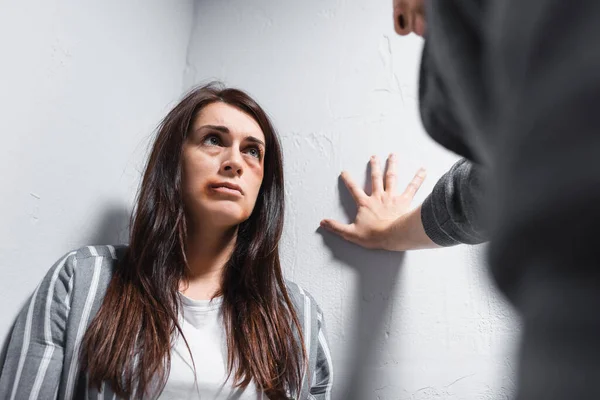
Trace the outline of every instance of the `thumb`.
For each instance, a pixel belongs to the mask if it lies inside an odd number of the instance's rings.
[[[355,228],[354,224],[343,224],[337,221],[328,219],[321,220],[320,226],[325,229],[331,232],[340,236],[346,240],[352,241],[355,235]]]

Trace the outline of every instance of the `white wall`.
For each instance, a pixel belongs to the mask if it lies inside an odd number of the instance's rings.
[[[36,0],[2,2],[0,6],[0,118],[2,130],[0,134],[0,273],[0,294],[3,306],[0,315],[0,341],[5,338],[19,309],[54,261],[69,250],[91,243],[113,243],[125,240],[129,209],[136,191],[145,154],[153,129],[182,91],[188,39],[191,31],[194,5],[192,0],[133,0],[75,1]]]
[[[0,15],[0,106],[3,131],[0,137],[0,222],[0,291],[4,307],[0,315],[0,339],[4,338],[19,308],[53,262],[64,252],[85,244],[124,241],[128,214],[153,128],[185,88],[194,83],[216,78],[249,91],[271,113],[282,137],[285,152],[288,211],[282,256],[288,277],[297,281],[316,297],[325,311],[336,370],[335,399],[387,400],[410,399],[505,399],[513,386],[511,350],[517,332],[512,313],[491,288],[486,271],[477,260],[480,249],[458,248],[400,254],[365,251],[316,230],[322,217],[349,218],[354,209],[337,176],[345,168],[362,181],[369,155],[397,152],[400,159],[400,182],[407,182],[419,165],[427,166],[430,177],[416,199],[421,202],[439,177],[456,158],[432,142],[422,130],[417,113],[416,81],[421,41],[415,37],[397,38],[392,31],[391,1],[327,0],[284,1],[268,0],[198,1],[194,22],[192,0],[141,0],[89,2],[40,0],[2,3]]]
[[[418,37],[399,38],[393,33],[391,1],[331,0],[308,0],[297,2],[274,0],[200,1],[190,48],[186,84],[217,79],[249,91],[270,112],[283,139],[287,193],[287,221],[282,256],[287,274],[314,295],[325,311],[336,370],[335,399],[387,400],[410,399],[506,399],[513,386],[511,355],[517,332],[512,312],[492,288],[485,269],[478,260],[482,249],[465,247],[400,254],[365,251],[316,230],[323,217],[349,218],[353,211],[352,202],[337,177],[342,168],[364,182],[367,160],[372,153],[384,158],[391,150],[399,153],[399,181],[406,184],[420,165],[427,167],[430,176],[416,199],[421,202],[437,180],[457,158],[431,141],[420,126],[417,104],[417,75],[422,42]]]

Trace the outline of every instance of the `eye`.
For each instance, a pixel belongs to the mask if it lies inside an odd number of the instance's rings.
[[[203,143],[204,144],[211,146],[217,146],[221,145],[221,141],[219,137],[215,135],[208,135],[208,136],[204,138]]]
[[[258,158],[256,159],[261,159],[262,154],[261,153],[260,149],[257,147],[251,147],[247,149],[246,152],[253,157]]]

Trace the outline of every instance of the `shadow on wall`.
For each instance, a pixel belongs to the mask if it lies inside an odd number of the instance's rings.
[[[99,223],[97,227],[91,230],[87,235],[83,235],[85,239],[85,244],[89,245],[112,244],[128,243],[129,219],[130,213],[126,207],[118,205],[107,205],[101,213],[97,220]],[[6,337],[3,338],[2,345],[0,352],[0,371],[2,371],[7,355],[11,335],[14,329],[17,317],[16,316]],[[55,260],[48,260],[48,269],[53,264]],[[38,278],[41,282],[42,275]],[[28,300],[22,307],[28,304]]]
[[[349,354],[350,366],[348,373],[344,374],[345,382],[335,381],[339,383],[344,383],[344,387],[339,387],[335,390],[336,399],[353,400],[363,400],[373,396],[365,391],[374,389],[369,383],[375,381],[370,377],[371,366],[379,364],[372,356],[378,353],[377,344],[385,342],[389,334],[388,329],[392,318],[390,309],[404,258],[404,253],[391,252],[375,250],[367,250],[346,241],[319,228],[317,232],[321,234],[324,243],[331,252],[333,258],[354,269],[360,279],[354,302],[355,324],[349,331],[353,334],[349,347],[344,351]],[[340,203],[349,221],[354,221],[357,209],[355,203],[341,179],[338,184],[340,196]],[[367,167],[366,192],[370,192],[371,183],[369,166]]]
[[[117,204],[111,204],[106,206],[97,221],[99,221],[97,228],[93,229],[86,237],[86,244],[91,245],[98,245],[119,244],[128,243],[129,239],[129,234],[130,212],[125,206]]]

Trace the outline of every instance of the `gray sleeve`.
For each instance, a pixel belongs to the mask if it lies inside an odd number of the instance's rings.
[[[437,182],[431,194],[427,197],[422,206],[421,215],[426,234],[437,244],[443,246],[450,246],[462,243],[469,244],[478,244],[488,240],[484,227],[483,214],[480,210],[483,198],[483,167],[462,158]]]
[[[323,313],[317,305],[318,335],[318,343],[316,359],[316,367],[310,390],[311,400],[331,400],[331,391],[333,383],[332,359],[331,358]]]
[[[55,398],[62,371],[65,335],[65,331],[69,312],[68,306],[69,284],[73,273],[75,261],[75,252],[63,256],[50,270],[35,290],[29,301],[25,305],[18,316],[9,343],[5,360],[0,377],[0,399],[20,399],[24,398],[37,399],[48,399]]]

